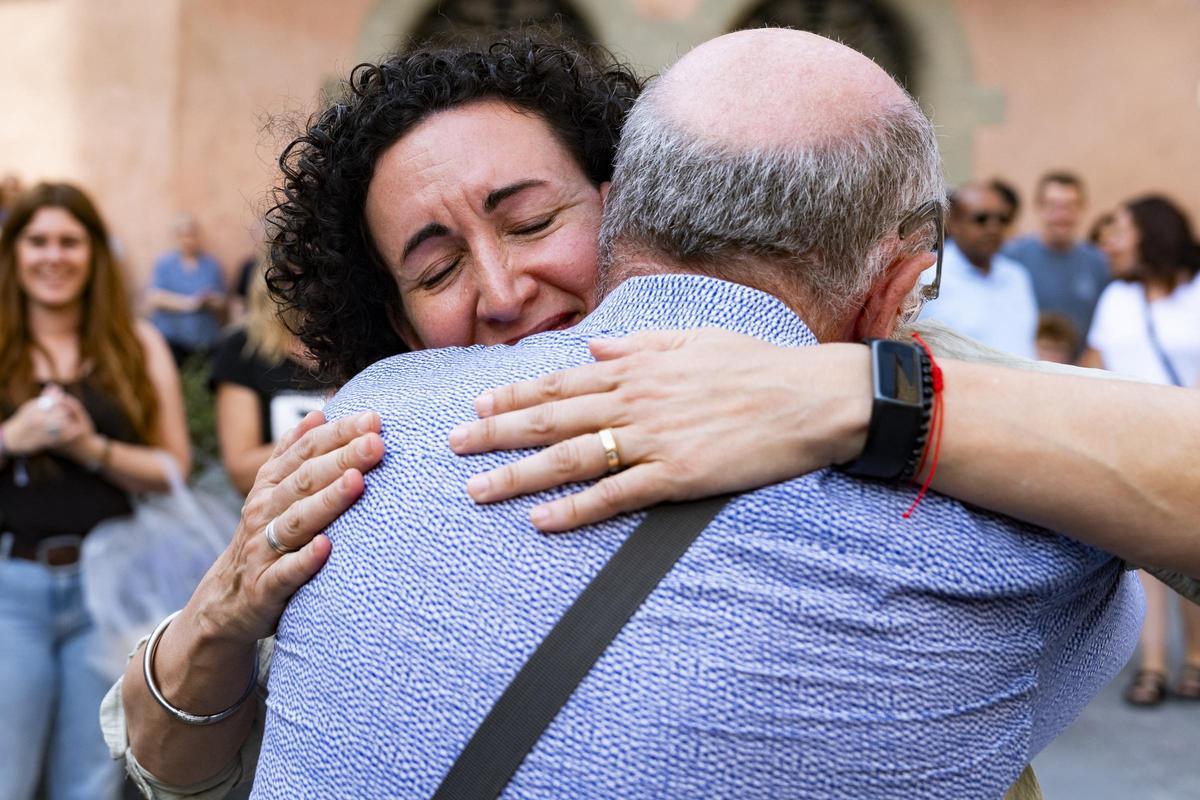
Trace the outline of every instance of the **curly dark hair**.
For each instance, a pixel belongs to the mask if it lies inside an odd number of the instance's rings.
[[[540,116],[596,185],[611,179],[621,126],[642,85],[640,78],[606,52],[526,35],[507,36],[484,49],[449,46],[419,48],[395,55],[378,64],[358,64],[343,87],[343,97],[312,119],[306,132],[287,146],[278,160],[284,177],[267,214],[271,255],[266,281],[291,328],[317,360],[320,377],[340,385],[374,361],[407,350],[399,334],[403,311],[396,281],[379,256],[365,221],[365,199],[376,162],[382,152],[430,114],[477,99],[497,98]]]

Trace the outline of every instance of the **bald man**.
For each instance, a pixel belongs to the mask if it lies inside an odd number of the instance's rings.
[[[942,193],[934,131],[912,100],[870,60],[829,40],[793,31],[759,30],[723,36],[690,52],[641,98],[627,123],[602,227],[601,304],[576,328],[539,334],[511,347],[427,351],[384,360],[350,382],[326,411],[334,418],[365,408],[380,410],[388,459],[368,476],[365,497],[329,529],[333,555],[319,575],[296,595],[280,625],[255,797],[430,798],[505,686],[588,582],[643,518],[631,514],[564,536],[539,535],[525,518],[530,501],[475,506],[462,489],[470,476],[510,460],[511,454],[456,458],[446,446],[446,431],[472,411],[472,399],[489,388],[586,362],[588,339],[650,329],[718,326],[789,347],[891,334],[927,265]],[[1141,608],[1136,583],[1106,554],[936,495],[928,497],[911,523],[899,518],[913,492],[825,471],[734,497],[681,557],[583,679],[503,790],[504,798],[995,798],[1126,662],[1134,646]]]

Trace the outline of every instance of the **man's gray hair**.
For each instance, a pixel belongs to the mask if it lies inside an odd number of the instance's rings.
[[[945,199],[938,147],[930,121],[911,99],[863,120],[853,132],[785,149],[761,150],[728,147],[670,122],[660,110],[657,82],[643,93],[625,124],[600,236],[602,293],[637,271],[639,258],[665,258],[681,269],[745,281],[748,263],[778,265],[777,274],[760,276],[763,281],[785,282],[804,290],[818,315],[840,315],[860,303],[877,276],[898,256],[930,250],[934,233],[932,224],[902,242],[897,234],[900,222],[925,202]]]

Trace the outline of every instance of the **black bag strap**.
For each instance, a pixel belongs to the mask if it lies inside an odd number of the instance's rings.
[[[650,593],[732,496],[727,496],[655,507],[619,548],[550,631],[493,706],[442,781],[432,800],[493,800],[500,794],[577,686]]]
[[[1183,383],[1171,360],[1159,340],[1152,316],[1152,309],[1148,299],[1143,294],[1144,308],[1144,314],[1149,341],[1166,373],[1171,384],[1178,387],[1183,387]]]

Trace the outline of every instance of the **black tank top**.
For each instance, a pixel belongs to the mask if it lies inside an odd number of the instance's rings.
[[[43,453],[26,460],[27,484],[18,486],[18,458],[9,458],[0,470],[0,532],[11,532],[22,542],[33,543],[52,536],[73,534],[83,536],[101,521],[132,513],[130,495],[98,474],[89,472],[80,464],[61,456]],[[84,381],[63,386],[65,390],[79,399],[91,417],[97,432],[117,441],[141,445],[132,424],[116,400]]]

